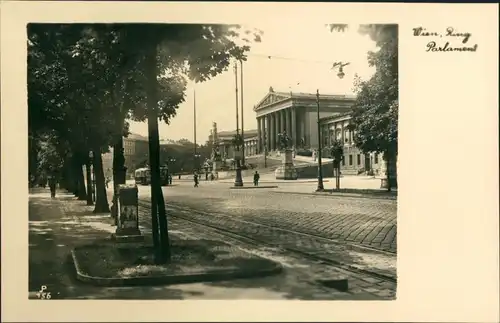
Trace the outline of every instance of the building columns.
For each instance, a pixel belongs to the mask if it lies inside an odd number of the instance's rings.
[[[286,130],[285,120],[284,111],[284,110],[280,110],[279,112],[280,120],[280,132],[284,132],[282,131]]]
[[[271,120],[270,124],[271,124],[270,128],[271,140],[270,150],[275,150],[276,137],[275,135],[276,131],[275,122],[275,116],[272,112],[270,115],[270,120]]]
[[[284,109],[285,121],[285,129],[288,135],[291,135],[290,118],[290,113],[289,109]]]
[[[295,147],[297,142],[296,133],[296,111],[295,107],[292,107],[291,110],[291,129],[292,143],[293,147]]]
[[[261,122],[261,118],[257,118],[258,134],[258,146],[260,150],[262,139],[262,133]]]
[[[266,145],[268,152],[270,149],[271,137],[270,126],[271,122],[270,121],[270,115],[266,115],[265,118],[266,127],[265,127]]]
[[[342,146],[346,145],[345,136],[344,122],[341,122],[341,140]]]

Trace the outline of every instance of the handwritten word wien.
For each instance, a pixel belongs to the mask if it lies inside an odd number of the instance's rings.
[[[472,34],[468,32],[458,32],[452,27],[447,28],[442,32],[430,31],[423,27],[417,27],[413,29],[413,36],[420,37],[428,37],[432,38],[436,37],[440,38],[445,37],[449,38],[453,38],[461,40],[461,44],[467,44],[470,39]],[[451,46],[450,41],[446,41],[443,46],[439,46],[435,40],[432,40],[427,43],[426,48],[426,52],[464,52],[462,51],[475,52],[479,46],[477,44],[470,46]]]

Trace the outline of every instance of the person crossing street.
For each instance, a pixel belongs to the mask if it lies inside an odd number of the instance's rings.
[[[199,176],[197,172],[195,172],[194,175],[194,187],[198,187],[199,183]]]
[[[254,186],[258,186],[258,184],[260,177],[260,173],[259,175],[258,171],[255,171],[253,178],[253,180]]]

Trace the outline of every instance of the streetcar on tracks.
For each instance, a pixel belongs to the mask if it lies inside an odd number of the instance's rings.
[[[136,170],[134,174],[135,180],[136,185],[149,185],[151,182],[151,172],[149,168],[140,168]],[[163,187],[164,186],[168,185],[169,179],[169,171],[167,166],[161,166],[160,169],[160,183]]]
[[[135,170],[134,175],[136,185],[147,185],[149,184],[151,180],[151,176],[150,169],[148,168],[140,168]]]

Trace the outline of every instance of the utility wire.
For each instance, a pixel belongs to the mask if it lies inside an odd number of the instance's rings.
[[[295,58],[281,56],[269,55],[253,53],[249,53],[246,55],[252,57],[250,56],[265,58],[271,60],[275,59],[282,60],[299,61],[308,63],[327,64],[332,64],[335,62],[333,61],[326,61],[310,60]]]

